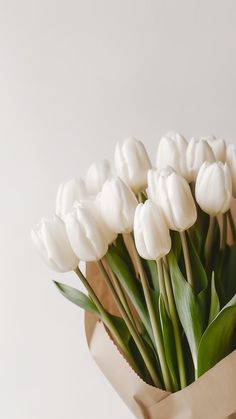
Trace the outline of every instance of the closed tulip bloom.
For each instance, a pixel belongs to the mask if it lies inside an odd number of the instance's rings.
[[[196,206],[192,195],[190,187],[186,179],[174,171],[171,167],[168,167],[160,171],[154,170],[150,170],[148,174],[148,196],[162,208],[168,227],[172,230],[183,231],[191,227],[195,223],[197,216]]]
[[[98,211],[94,202],[86,201],[88,202],[83,201],[76,204],[72,212],[67,215],[65,220],[67,232],[72,248],[77,256],[81,261],[90,262],[100,260],[107,252],[109,243],[115,238],[114,232],[109,235],[107,227],[104,224],[101,219]]]
[[[152,201],[149,198],[144,204],[140,203],[137,207],[135,212],[134,223],[134,232],[135,244],[138,252],[141,257],[148,260],[156,260],[166,255],[170,251],[171,247],[171,240],[169,230],[167,226],[165,218],[160,207],[158,206]]]
[[[64,223],[59,217],[55,216],[52,221],[44,219],[31,231],[32,240],[38,251],[44,261],[50,268],[59,272],[65,272],[70,271],[75,269],[79,262],[77,257],[73,251],[67,236],[66,228]]]
[[[101,191],[102,187],[105,182],[111,175],[111,169],[110,162],[107,160],[103,160],[103,161],[95,163],[92,164],[89,168],[86,174],[86,184],[88,192],[92,195],[96,195],[97,193]]]
[[[236,197],[236,146],[233,144],[231,144],[227,146],[226,159],[228,166],[230,170],[232,181],[233,195],[235,199]]]
[[[122,143],[124,144],[117,143],[115,150],[114,161],[117,174],[124,182],[126,182],[135,193],[139,192],[145,189],[147,185],[147,172],[151,167],[151,163],[146,150],[142,142],[138,140],[133,137],[129,137]]]
[[[206,161],[210,162],[214,162],[215,161],[215,157],[213,152],[207,141],[201,139],[199,140],[194,139],[196,138],[192,138],[189,143],[187,149],[186,155],[187,159],[187,164],[189,175],[189,180],[191,181],[195,181],[199,170],[202,164]]]
[[[72,210],[74,202],[78,200],[86,199],[88,198],[88,194],[85,183],[82,179],[72,179],[67,182],[61,183],[58,189],[56,200],[56,213],[59,217],[64,218],[66,214]]]
[[[179,173],[187,179],[188,179],[188,172],[186,160],[186,152],[188,143],[184,137],[178,133],[173,132],[169,132],[161,138],[158,147],[157,151],[156,166],[158,170],[160,170],[165,167],[170,166],[178,173]]]
[[[224,140],[223,139],[219,139],[214,136],[207,136],[205,137],[201,137],[201,139],[205,140],[210,146],[212,150],[216,161],[220,161],[224,163],[226,160],[226,144]]]
[[[105,182],[101,192],[100,201],[100,209],[102,217],[107,226],[115,233],[127,233],[133,231],[133,225],[135,209],[138,204],[138,202],[133,192],[121,179],[117,177],[113,177]]]
[[[203,211],[210,215],[214,216],[218,214],[225,213],[230,207],[232,196],[232,184],[231,177],[229,169],[227,165],[220,162],[211,163],[205,162],[200,169],[197,177],[195,189],[195,193],[196,199],[199,205]]]

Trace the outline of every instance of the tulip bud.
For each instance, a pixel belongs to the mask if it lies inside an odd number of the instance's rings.
[[[67,213],[71,211],[73,207],[74,202],[78,200],[88,199],[88,194],[86,188],[85,182],[81,179],[72,179],[67,182],[61,183],[58,189],[56,200],[56,214],[63,219]]]
[[[187,161],[187,165],[189,173],[189,180],[191,181],[195,181],[199,170],[202,164],[206,161],[210,162],[214,162],[215,158],[212,150],[207,141],[201,140],[203,139],[197,140],[193,138],[192,138],[189,143],[187,149],[186,155]]]
[[[228,144],[226,155],[226,161],[230,170],[232,181],[233,195],[235,199],[236,197],[236,147],[234,144],[230,144],[229,146]]]
[[[92,195],[96,195],[97,193],[101,191],[102,187],[105,182],[111,175],[111,170],[110,163],[107,159],[97,163],[93,163],[89,168],[86,175],[86,184],[88,192]]]
[[[196,206],[188,183],[185,178],[175,172],[170,166],[165,169],[162,169],[160,172],[156,170],[150,170],[148,173],[148,196],[162,208],[168,227],[173,230],[180,231],[188,229],[195,223],[197,216]]]
[[[117,233],[127,233],[133,231],[133,225],[135,209],[138,204],[138,202],[134,194],[128,186],[121,179],[117,177],[113,177],[105,182],[101,192],[100,201],[100,209],[102,217],[107,226],[113,231]]]
[[[171,247],[171,240],[169,230],[167,226],[165,218],[160,207],[158,206],[152,201],[149,198],[144,204],[140,203],[137,207],[135,212],[134,223],[134,235],[136,247],[139,254],[142,258],[150,260],[156,260],[166,255],[170,251]]]
[[[90,262],[100,260],[106,253],[108,249],[108,245],[116,238],[116,235],[108,230],[107,226],[103,223],[96,205],[94,201],[84,201],[76,203],[76,204],[72,212],[67,215],[65,220],[67,232],[72,248],[79,259],[86,262]]]
[[[173,132],[169,132],[164,136],[162,137],[159,143],[157,153],[156,164],[158,171],[168,166],[172,167],[176,172],[180,174],[188,180],[188,173],[186,159],[186,152],[188,143],[185,138],[178,133]]]
[[[141,191],[145,189],[147,185],[147,172],[151,167],[151,163],[146,150],[142,142],[138,140],[133,137],[129,137],[124,141],[122,145],[117,143],[115,150],[115,156],[114,156],[116,171],[118,175],[123,181],[129,185],[132,190],[136,193]]]
[[[201,139],[207,141],[212,150],[216,161],[221,161],[224,163],[226,159],[226,144],[224,140],[223,139],[219,139],[214,136],[208,136],[204,137],[201,137]]]
[[[232,184],[230,172],[227,164],[223,164],[222,162],[216,162],[214,163],[204,162],[200,169],[196,180],[195,191],[196,200],[203,211],[210,215],[214,216],[218,214],[225,213],[229,208],[231,203],[232,193]]]
[[[65,224],[59,217],[55,216],[52,221],[43,218],[39,225],[36,226],[31,232],[32,241],[38,250],[41,256],[44,261],[50,268],[59,272],[65,272],[70,271],[75,269],[79,262],[77,257],[74,253],[69,242],[66,231]]]

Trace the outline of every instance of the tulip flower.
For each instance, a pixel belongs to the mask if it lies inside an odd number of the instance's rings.
[[[98,261],[106,254],[109,245],[116,237],[116,233],[109,231],[109,230],[102,220],[95,202],[91,201],[83,201],[77,203],[71,213],[67,214],[65,220],[67,232],[72,248],[80,260],[87,262]]]
[[[72,249],[68,239],[64,222],[60,218],[55,216],[52,221],[46,219],[42,219],[40,223],[31,231],[32,240],[38,251],[44,261],[50,268],[59,272],[65,272],[73,270],[77,267],[79,261]]]
[[[92,195],[96,195],[99,191],[100,192],[104,183],[111,175],[111,170],[110,163],[107,159],[97,163],[93,163],[89,168],[86,174],[86,184],[88,192]]]
[[[230,144],[229,146],[228,144],[226,155],[226,161],[230,170],[232,181],[233,195],[235,199],[236,197],[236,147],[234,144]]]
[[[224,163],[226,160],[226,144],[224,140],[223,139],[219,139],[214,136],[208,136],[204,137],[201,137],[201,139],[207,141],[212,150],[216,161],[220,161]]]
[[[196,180],[195,191],[196,200],[203,211],[210,215],[215,216],[215,215],[225,213],[230,207],[232,195],[232,182],[230,172],[227,164],[223,164],[222,162],[216,162],[214,163],[204,162],[200,169]]]
[[[119,143],[116,145],[114,158],[116,171],[119,177],[126,183],[127,183],[134,192],[137,193],[145,189],[147,185],[147,172],[151,167],[151,163],[146,150],[142,142],[138,140],[133,137],[129,137],[124,141],[122,145]]]
[[[211,163],[215,161],[215,157],[213,152],[207,141],[201,140],[203,139],[197,140],[193,138],[192,138],[189,143],[187,149],[186,156],[187,160],[187,164],[189,175],[189,180],[191,181],[195,181],[199,170],[202,164],[206,161],[210,162]]]
[[[85,183],[82,179],[72,179],[67,182],[61,183],[58,189],[56,200],[56,214],[63,219],[67,213],[71,211],[73,207],[74,202],[88,198],[88,194]]]
[[[185,138],[178,133],[173,132],[169,132],[164,136],[162,137],[159,143],[157,152],[156,165],[157,169],[160,170],[168,166],[172,167],[176,172],[180,174],[188,180],[188,172],[186,160],[186,152],[188,143]]]
[[[195,223],[197,216],[196,206],[192,195],[190,187],[186,179],[174,171],[171,167],[168,167],[159,171],[153,169],[148,172],[148,196],[162,208],[168,227],[172,230],[183,231],[191,227]]]
[[[167,226],[165,218],[162,212],[161,208],[148,198],[143,205],[141,202],[137,207],[135,212],[134,223],[134,235],[136,247],[138,252],[141,257],[150,260],[156,260],[166,255],[170,251],[171,247],[171,240],[169,230]]]
[[[107,226],[115,233],[130,233],[133,229],[133,225],[135,210],[138,202],[134,194],[128,186],[121,179],[117,177],[113,177],[105,182],[101,192],[100,201],[100,209],[102,217]]]

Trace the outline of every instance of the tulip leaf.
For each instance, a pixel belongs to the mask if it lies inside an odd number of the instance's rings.
[[[207,275],[203,266],[200,258],[197,252],[194,244],[190,237],[188,237],[188,243],[189,253],[191,264],[193,274],[194,284],[195,291],[198,293],[207,288],[208,282]]]
[[[160,296],[159,301],[159,307],[161,326],[163,337],[164,348],[168,367],[171,377],[174,392],[179,389],[179,385],[176,372],[177,370],[177,365],[176,352],[174,336],[173,328],[172,323],[168,315],[162,296]]]
[[[227,263],[225,264],[226,270],[224,281],[225,283],[227,299],[230,300],[236,292],[236,241],[235,241],[229,250],[229,255]]]
[[[139,315],[141,320],[149,335],[153,340],[153,337],[149,318],[147,312],[146,308],[143,302],[143,296],[139,290],[138,285],[138,281],[136,277],[132,273],[129,268],[129,267],[116,251],[114,248],[109,248],[109,249],[105,257],[110,267],[115,274],[119,280],[122,286],[127,293],[136,310]]]
[[[127,347],[128,346],[131,336],[131,335],[123,319],[117,316],[106,313],[109,315],[115,327],[118,331],[120,335],[122,338],[123,343],[125,343]]]
[[[194,364],[196,369],[197,363],[197,355],[199,343],[204,329],[205,316],[202,312],[202,305],[200,300],[198,296],[193,289],[188,283],[183,276],[180,270],[175,257],[173,253],[169,252],[168,258],[175,300],[178,313],[179,317],[187,338],[190,348]]]
[[[218,314],[220,310],[220,304],[217,292],[215,285],[215,281],[214,272],[212,273],[211,288],[211,295],[210,310],[208,324],[210,324],[215,318]]]
[[[198,245],[197,250],[199,250],[199,253],[204,251],[206,241],[209,227],[210,222],[210,218],[208,214],[201,210],[201,209],[197,204],[197,220],[194,226],[196,234],[197,236],[198,234]]]
[[[197,371],[198,377],[200,376],[211,368],[217,363],[230,353],[236,348],[236,294],[226,306],[222,309],[214,320],[213,320],[204,333],[201,339],[198,352],[198,356]]]
[[[159,292],[159,285],[157,269],[156,262],[152,260],[146,260],[142,259],[142,262],[144,266],[145,270],[151,284],[152,288],[158,292]]]
[[[79,290],[59,282],[54,281],[56,286],[62,295],[70,301],[78,306],[83,309],[97,315],[98,317],[102,318],[97,308],[93,302],[89,297]],[[113,324],[121,336],[123,341],[127,346],[129,342],[131,336],[129,331],[123,319],[117,316],[107,313],[107,316],[109,316]]]
[[[70,301],[78,306],[83,309],[89,311],[98,316],[100,316],[100,314],[97,308],[93,302],[89,297],[79,290],[59,282],[53,281],[56,286],[62,295]]]
[[[172,250],[175,255],[177,261],[178,261],[181,253],[181,241],[179,233],[176,231],[172,231],[174,230],[170,231],[171,238],[171,242],[172,246],[171,245]]]
[[[110,248],[114,248],[115,250],[125,262],[129,266],[133,273],[135,273],[132,260],[125,244],[125,242],[122,234],[118,234],[118,235],[115,241],[115,244],[111,245]]]

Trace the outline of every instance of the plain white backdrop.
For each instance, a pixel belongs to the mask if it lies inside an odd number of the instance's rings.
[[[82,312],[58,294],[51,281],[55,279],[77,285],[72,274],[60,275],[49,271],[41,262],[31,245],[30,228],[43,216],[50,216],[53,211],[57,187],[60,182],[75,176],[82,176],[90,163],[104,157],[111,158],[115,142],[132,134],[145,141],[153,157],[159,137],[168,130],[174,128],[187,136],[213,133],[234,142],[236,135],[236,0],[177,0],[83,0],[0,0],[0,193],[1,198],[0,241],[0,418],[8,419],[129,419],[133,417],[91,360],[85,341]]]

